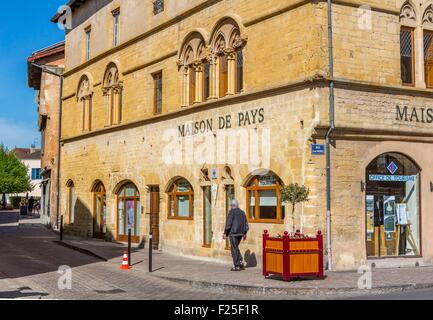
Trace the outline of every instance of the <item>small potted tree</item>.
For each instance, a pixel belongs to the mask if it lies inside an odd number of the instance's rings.
[[[281,194],[281,199],[283,203],[290,203],[292,206],[292,230],[294,235],[296,233],[295,222],[295,209],[297,204],[309,201],[309,196],[310,192],[309,188],[305,187],[306,186],[301,186],[297,183],[292,183],[292,184],[282,187]]]

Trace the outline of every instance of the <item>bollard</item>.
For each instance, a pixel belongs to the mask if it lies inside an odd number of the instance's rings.
[[[132,243],[131,238],[131,229],[128,229],[128,256],[129,266],[131,266],[131,241]]]
[[[153,265],[152,267],[153,261],[152,262],[153,255],[153,226],[152,213],[150,216],[150,224],[149,241],[149,273],[152,273],[153,269]]]
[[[63,241],[63,219],[64,219],[62,214],[61,218],[60,227],[60,241]]]

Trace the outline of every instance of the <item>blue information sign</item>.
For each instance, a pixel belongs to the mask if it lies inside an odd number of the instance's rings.
[[[325,145],[321,144],[313,144],[312,147],[312,154],[315,155],[324,155],[325,153]]]

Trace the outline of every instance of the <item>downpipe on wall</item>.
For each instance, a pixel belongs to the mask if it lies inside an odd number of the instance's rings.
[[[326,269],[331,272],[332,268],[332,238],[331,234],[332,230],[331,225],[332,221],[331,208],[332,210],[331,201],[332,200],[331,193],[331,156],[332,134],[335,127],[335,99],[334,92],[335,86],[333,77],[334,75],[333,46],[333,36],[332,13],[332,0],[328,0],[328,39],[329,61],[329,72],[330,82],[329,107],[330,127],[326,134],[326,181],[327,199],[326,234],[327,238],[326,241],[327,263]]]

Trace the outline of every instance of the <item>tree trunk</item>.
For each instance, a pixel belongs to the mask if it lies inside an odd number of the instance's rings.
[[[295,204],[292,204],[292,229],[293,235],[296,231],[295,224]]]
[[[6,208],[6,195],[4,192],[2,195],[2,209],[5,210]]]

